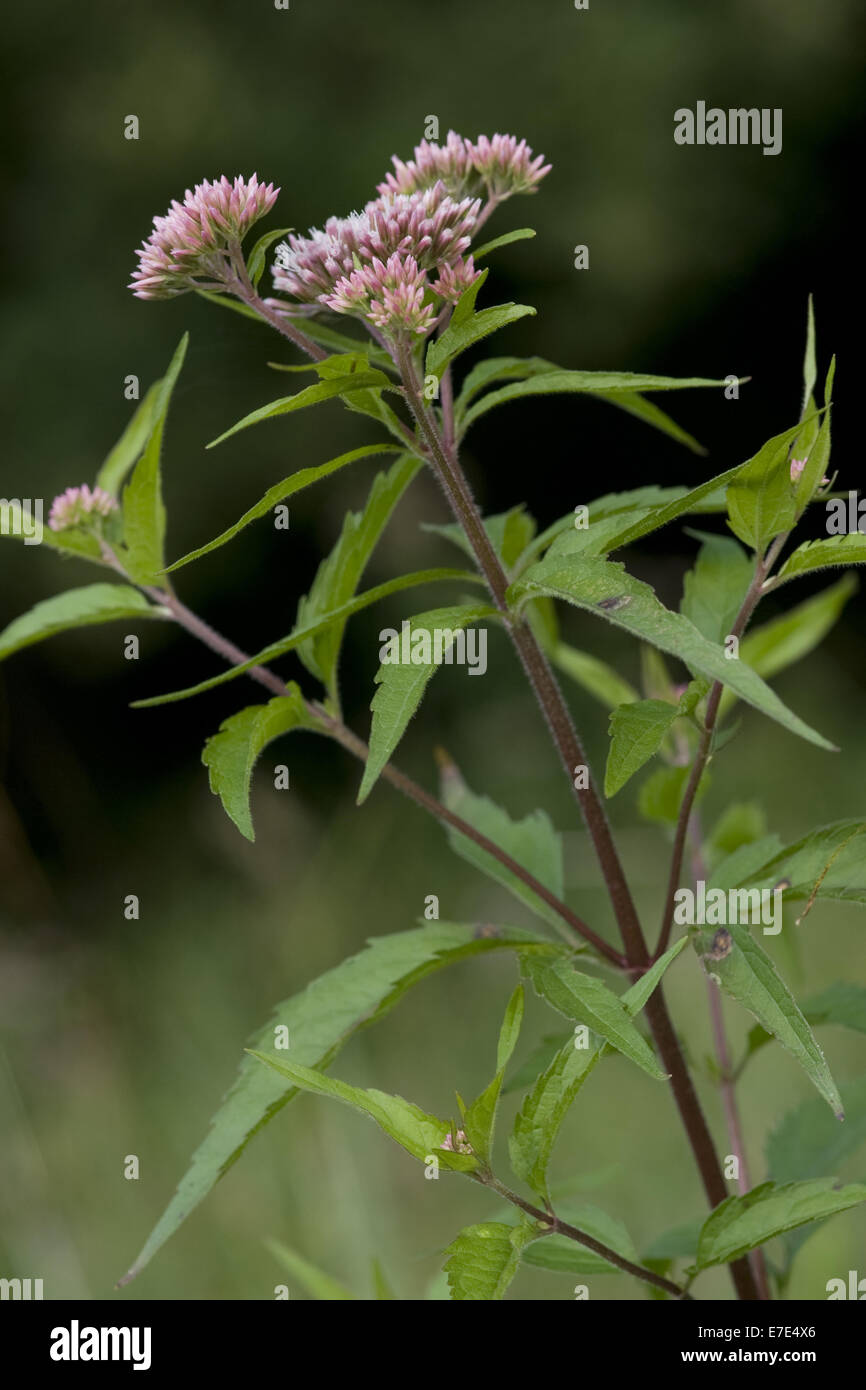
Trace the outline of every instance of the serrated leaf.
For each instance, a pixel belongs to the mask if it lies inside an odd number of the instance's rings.
[[[551,1154],[562,1123],[579,1090],[605,1052],[606,1046],[602,1040],[588,1048],[577,1048],[573,1037],[569,1036],[561,1045],[538,1077],[515,1119],[509,1142],[510,1157],[514,1173],[542,1197],[549,1197],[547,1171]],[[629,1020],[643,1008],[665,972],[687,944],[685,936],[668,950],[618,1001]]]
[[[537,1238],[539,1232],[533,1223],[524,1220],[515,1227],[496,1222],[480,1223],[466,1227],[445,1251],[448,1256],[445,1266],[452,1300],[498,1301],[503,1298],[519,1267],[522,1252],[526,1245]]]
[[[333,549],[320,563],[309,593],[299,600],[296,619],[296,629],[311,627],[326,614],[333,612],[351,600],[372,554],[397,505],[422,466],[419,459],[404,453],[388,471],[376,475],[364,507],[358,512],[349,512],[345,517],[341,533]],[[337,667],[346,623],[337,621],[317,636],[300,643],[297,654],[308,670],[322,682],[332,700],[337,704]]]
[[[271,644],[243,662],[191,687],[132,703],[132,708],[146,708],[174,702],[197,695],[234,679],[247,672],[256,665],[267,664],[298,647],[305,641],[327,630],[332,623],[344,621],[358,612],[385,598],[414,587],[445,580],[459,580],[465,583],[482,583],[478,575],[458,570],[439,569],[422,571],[398,577],[368,590],[308,627],[294,630],[289,636]]]
[[[447,808],[489,839],[527,870],[559,900],[564,897],[563,852],[561,839],[545,811],[538,810],[516,822],[489,798],[477,795],[470,790],[453,763],[444,761],[440,784],[442,801]],[[559,931],[562,918],[527,885],[491,854],[451,826],[446,826],[449,843],[458,855],[499,883],[540,917]]]
[[[728,488],[727,496],[730,526],[738,538],[761,555],[773,539],[793,527],[797,514],[795,490],[790,471],[789,447],[801,427],[802,422],[792,430],[769,441],[739,472]]]
[[[717,978],[723,990],[755,1016],[760,1024],[778,1040],[793,1056],[838,1118],[843,1118],[841,1098],[824,1056],[807,1022],[787,986],[778,974],[773,963],[746,927],[729,921],[726,928],[732,939],[730,953],[722,959],[707,959],[714,934],[713,929],[698,933],[695,938],[695,949],[702,958],[706,970]],[[736,914],[728,911],[729,918]]]
[[[278,1006],[271,1020],[252,1040],[259,1051],[275,1045],[279,1029],[285,1029],[293,1058],[324,1069],[356,1032],[383,1017],[412,985],[440,968],[478,954],[505,949],[551,949],[550,944],[531,932],[509,928],[497,936],[479,936],[473,927],[435,921],[417,929],[371,940],[364,950],[351,957]],[[242,1058],[239,1075],[213,1119],[211,1130],[194,1155],[185,1177],[122,1283],[135,1277],[240,1156],[249,1141],[299,1090],[249,1057]]]
[[[129,617],[161,618],[167,616],[164,610],[154,606],[137,590],[125,585],[99,583],[67,591],[37,604],[29,612],[14,620],[0,635],[0,661],[31,645],[68,630]]]
[[[356,1295],[330,1276],[292,1250],[274,1239],[266,1239],[265,1245],[274,1257],[293,1278],[297,1280],[314,1299],[321,1301],[340,1301],[355,1300]]]
[[[704,1223],[698,1245],[696,1268],[704,1269],[736,1259],[789,1230],[851,1208],[866,1200],[866,1184],[853,1184],[834,1190],[832,1179],[789,1183],[780,1186],[773,1182],[764,1183],[742,1196],[731,1196],[719,1205]]]
[[[784,848],[776,835],[729,857],[713,871],[712,883],[723,888],[737,887],[771,889],[782,881],[784,885],[784,902],[821,897],[866,905],[866,858],[863,853],[866,822],[849,818],[819,828]]]
[[[622,704],[613,710],[610,720],[610,745],[606,764],[604,790],[606,798],[614,796],[642,766],[659,751],[667,734],[680,712],[678,705],[663,700],[651,699]]]
[[[190,552],[169,566],[166,572],[170,573],[215,550],[234,538],[242,529],[269,512],[279,503],[305,488],[331,475],[359,459],[384,454],[402,452],[397,445],[385,443],[364,446],[344,453],[321,465],[299,470],[270,488],[259,502],[245,513],[237,522],[208,543]]]
[[[340,1101],[372,1118],[386,1134],[422,1163],[433,1153],[439,1160],[440,1166],[457,1171],[469,1172],[477,1166],[477,1161],[469,1155],[442,1149],[450,1130],[449,1124],[399,1096],[391,1095],[374,1088],[364,1089],[333,1078],[316,1069],[250,1049],[250,1055],[303,1090]]]
[[[492,333],[524,317],[535,315],[536,310],[530,306],[511,303],[507,303],[478,311],[460,320],[455,312],[451,323],[439,337],[431,340],[427,351],[425,373],[434,375],[440,379],[451,362],[464,351]]]
[[[317,721],[309,716],[299,687],[291,682],[285,696],[274,698],[265,705],[251,706],[222,722],[218,733],[207,740],[201,758],[208,770],[211,791],[220,798],[227,814],[244,836],[251,841],[255,839],[249,801],[252,771],[259,756],[266,746],[279,736],[296,728],[321,729]]]
[[[801,575],[826,568],[866,563],[866,534],[856,531],[802,544],[786,560],[777,576],[778,583],[784,583]]]
[[[369,744],[370,750],[357,800],[359,804],[363,803],[398,744],[421,700],[427,685],[437,668],[436,660],[406,663],[400,661],[381,665],[375,679],[378,687],[371,705],[373,716]],[[416,633],[428,633],[431,645],[435,633],[440,639],[443,660],[447,661],[458,634],[469,625],[485,618],[496,616],[496,610],[486,605],[473,606],[465,605],[431,611],[416,615],[409,620],[408,639],[410,646]]]
[[[544,963],[528,958],[524,966],[536,990],[556,1010],[597,1033],[654,1079],[664,1081],[668,1076],[659,1066],[651,1049],[632,1022],[622,1001],[598,979],[576,970],[564,961]]]
[[[795,443],[805,451],[805,466],[795,484],[796,511],[799,518],[813,499],[829,471],[831,451],[831,401],[833,382],[835,374],[835,358],[832,358],[824,389],[824,412],[817,430],[807,414],[804,432]],[[814,413],[814,401],[811,406]]]
[[[524,598],[540,593],[572,603],[619,626],[684,661],[688,667],[732,687],[745,701],[808,741],[832,750],[834,746],[787,708],[755,672],[741,662],[727,659],[722,648],[706,639],[685,616],[666,609],[649,585],[632,578],[621,564],[602,559],[568,556],[546,558],[531,567],[508,591],[509,602],[519,604]]]
[[[161,380],[153,409],[150,433],[144,450],[123,493],[124,568],[136,583],[151,585],[156,584],[165,565],[164,546],[166,515],[162,495],[160,458],[165,423],[173,390],[185,358],[190,335],[185,334],[175,352],[165,377]]]
[[[241,431],[263,421],[281,416],[341,396],[349,396],[364,389],[373,387],[381,389],[394,385],[384,373],[376,369],[368,369],[331,379],[326,379],[304,389],[292,396],[278,399],[250,413],[208,444],[206,448],[212,448]]]
[[[702,544],[693,568],[685,577],[680,610],[707,639],[721,644],[731,631],[753,577],[753,563],[737,541],[731,537],[711,535],[691,530],[687,533],[701,540]]]
[[[115,498],[119,497],[120,488],[128,473],[141,456],[153,426],[154,416],[164,381],[160,379],[152,384],[140,402],[120,437],[105,459],[95,479],[95,484]]]

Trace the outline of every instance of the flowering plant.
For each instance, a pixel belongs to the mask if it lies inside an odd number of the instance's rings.
[[[840,1186],[779,1143],[765,1181],[751,1183],[736,1088],[751,1054],[774,1039],[813,1082],[835,1127],[844,1103],[813,1029],[832,1021],[864,1028],[866,993],[846,986],[798,1004],[767,951],[794,904],[866,897],[858,871],[866,822],[838,821],[784,846],[754,805],[733,806],[709,829],[701,812],[708,768],[734,729],[729,717],[738,700],[823,750],[834,746],[776,696],[766,680],[821,641],[855,587],[850,574],[763,627],[748,628],[762,597],[818,569],[864,563],[866,539],[859,531],[785,549],[804,514],[828,495],[833,364],[817,405],[815,334],[810,304],[801,409],[794,421],[741,462],[691,488],[652,485],[586,500],[540,529],[523,507],[482,518],[461,465],[461,444],[476,419],[512,401],[551,394],[589,395],[620,408],[698,453],[701,447],[647,395],[697,387],[737,393],[738,381],[566,369],[542,358],[489,357],[457,379],[457,360],[484,339],[535,311],[523,304],[476,307],[496,248],[535,235],[524,228],[479,245],[478,232],[502,202],[536,192],[551,168],[512,135],[468,140],[451,131],[443,145],[426,141],[387,175],[366,207],[309,232],[267,231],[245,252],[246,235],[275,206],[279,191],[256,177],[202,183],[155,220],[129,287],[145,301],[197,292],[268,324],[301,352],[314,384],[264,405],[221,434],[214,444],[260,423],[335,399],[377,423],[382,438],[279,480],[235,525],[169,565],[159,454],[170,400],[185,357],[185,337],[91,486],[70,487],[52,506],[46,544],[101,566],[107,579],[42,602],[0,634],[0,659],[60,630],[122,618],[172,620],[221,658],[224,668],[190,688],[138,700],[138,708],[172,703],[245,676],[271,698],[239,709],[205,744],[210,785],[241,834],[253,840],[249,785],[256,760],[277,736],[304,729],[334,740],[363,765],[359,803],[381,778],[444,826],[454,849],[533,912],[534,928],[443,923],[432,900],[423,926],[372,942],[280,1008],[256,1041],[179,1189],[125,1279],[133,1278],[201,1201],[259,1128],[301,1091],[338,1099],[366,1114],[422,1165],[426,1178],[457,1172],[498,1199],[497,1215],[464,1228],[448,1247],[444,1266],[453,1299],[501,1299],[521,1263],[591,1276],[623,1270],[661,1297],[686,1299],[704,1270],[726,1264],[740,1299],[783,1295],[795,1253],[817,1222],[866,1200],[866,1185]],[[502,630],[523,668],[598,859],[620,938],[614,941],[564,899],[561,838],[542,810],[518,822],[471,788],[443,753],[439,797],[404,775],[392,758],[440,663],[465,660],[471,633]],[[636,1253],[620,1225],[562,1193],[548,1172],[558,1131],[582,1087],[613,1052],[627,1059],[654,1086],[671,1088],[711,1211]],[[491,1084],[448,1117],[429,1113],[404,1099],[334,1079],[326,1069],[351,1034],[388,1010],[421,976],[490,950],[512,953],[522,977],[506,1006]],[[251,656],[208,626],[176,596],[173,575],[294,495],[365,457],[395,455],[315,576],[292,631]],[[424,466],[438,478],[455,520],[444,532],[474,564],[411,572],[358,592],[364,568],[399,500]],[[338,677],[340,643],[350,617],[381,599],[435,584],[465,593],[442,608],[415,610],[382,652],[367,744],[343,720]],[[670,843],[655,937],[640,920],[604,805],[650,763],[637,808]],[[667,971],[703,972],[718,1056],[708,1079],[722,1089],[728,1125],[724,1165],[662,990]],[[612,555],[680,517],[726,517],[727,528],[704,533],[677,612]],[[630,634],[641,644],[645,690],[560,636],[556,604],[573,605]],[[603,777],[591,771],[555,670],[610,709],[610,747]],[[567,1023],[567,1030],[513,1072],[527,985]],[[518,1191],[504,1182],[493,1130],[504,1090],[523,1094],[507,1147]],[[720,1003],[723,993],[756,1017],[745,1054],[733,1065]],[[273,663],[295,652],[310,680],[286,682]],[[271,252],[272,295],[259,291]],[[782,1255],[770,1260],[765,1246],[783,1236]]]

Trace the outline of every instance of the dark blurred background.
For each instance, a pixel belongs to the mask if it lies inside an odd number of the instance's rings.
[[[862,149],[855,0],[731,0],[723,6],[617,0],[578,13],[569,1],[338,5],[334,2],[151,4],[13,7],[3,19],[9,62],[3,96],[4,443],[0,495],[45,497],[92,478],[134,408],[122,394],[127,373],[152,382],[188,327],[192,344],[169,419],[163,462],[172,558],[217,535],[279,478],[377,436],[371,424],[333,404],[261,427],[206,453],[207,440],[288,386],[265,362],[294,360],[290,348],[261,327],[187,296],[166,304],[141,304],[124,288],[153,216],[200,179],[255,171],[283,188],[269,225],[305,228],[365,203],[396,153],[408,158],[429,115],[469,136],[500,130],[523,136],[555,166],[536,197],[507,203],[490,234],[529,224],[539,235],[497,254],[484,302],[516,299],[539,309],[488,345],[493,353],[540,354],[567,366],[752,379],[735,402],[695,391],[655,398],[710,449],[702,460],[608,406],[576,397],[519,403],[487,415],[469,435],[466,468],[487,513],[525,501],[543,526],[592,496],[649,482],[694,483],[739,461],[797,418],[807,294],[816,296],[820,381],[835,350],[834,462],[843,488],[860,483],[856,385],[847,321],[859,265],[845,253]],[[106,1297],[159,1216],[233,1074],[244,1040],[278,1002],[375,935],[411,926],[434,891],[445,919],[523,921],[519,910],[445,850],[440,830],[381,786],[362,813],[353,806],[360,769],[319,739],[283,743],[293,790],[277,796],[264,769],[253,790],[258,843],[243,843],[209,793],[199,749],[221,720],[257,696],[236,684],[186,704],[134,712],[129,701],[204,678],[216,662],[176,631],[145,625],[139,665],[123,661],[119,626],[67,635],[25,652],[0,668],[0,1131],[0,1275],[44,1275],[47,1297]],[[482,1211],[468,1184],[421,1182],[418,1167],[350,1113],[302,1099],[272,1125],[131,1290],[145,1298],[262,1298],[282,1277],[262,1241],[273,1235],[366,1291],[370,1253],[378,1254],[405,1296],[418,1296],[437,1269],[436,1251]],[[733,797],[764,802],[771,827],[790,839],[819,822],[863,812],[864,604],[857,596],[817,657],[778,680],[779,694],[845,750],[834,759],[749,713],[719,767],[706,806],[711,818]],[[432,744],[446,744],[470,781],[520,815],[543,803],[567,835],[569,899],[605,931],[608,910],[544,730],[502,640],[492,641],[489,678],[467,693],[463,672],[442,672],[400,749],[400,763],[433,787]],[[616,1060],[570,1119],[558,1156],[559,1177],[582,1179],[643,1247],[664,1227],[702,1212],[702,1195],[672,1107]],[[514,967],[495,957],[436,978],[342,1056],[336,1072],[443,1109],[486,1081]],[[291,532],[275,532],[266,519],[179,577],[181,597],[250,651],[284,634],[347,509],[362,503],[376,466],[365,462],[291,501]],[[774,951],[799,993],[863,973],[862,929],[853,909],[828,905]],[[697,102],[784,109],[784,151],[675,146],[673,111]],[[404,499],[364,583],[453,557],[419,522],[448,520],[438,490],[422,477]],[[5,541],[0,548],[0,626],[62,587],[98,578],[90,567]],[[742,1102],[756,1177],[767,1131],[810,1090],[793,1063],[768,1048],[746,1080]],[[352,621],[342,663],[346,718],[366,735],[380,627],[410,612],[398,599]],[[863,1257],[863,1214],[824,1227],[802,1254],[791,1292],[810,1298]],[[664,833],[642,825],[627,791],[612,809],[647,920],[659,914]],[[634,550],[629,565],[674,606],[696,543],[670,528]],[[701,976],[689,961],[670,988],[696,1061],[710,1048]],[[569,639],[637,676],[637,653],[608,627],[573,614],[563,618]],[[578,689],[567,692],[597,768],[604,762],[606,714]],[[828,1055],[842,1081],[863,1073],[863,1046],[833,1034]],[[570,1297],[569,1279],[531,1273],[514,1286],[521,1296]],[[592,1297],[642,1297],[628,1279],[595,1279]],[[553,1021],[532,1010],[524,1051]],[[141,896],[141,921],[123,920],[125,894]],[[140,1155],[141,1181],[122,1179],[127,1153]],[[723,1144],[718,1098],[706,1086],[707,1108]],[[575,244],[589,245],[590,271],[573,269]],[[139,141],[123,139],[126,115],[139,116]],[[729,1009],[736,1043],[749,1019]],[[723,1272],[701,1287],[728,1296]],[[441,601],[432,589],[411,598],[422,608]]]

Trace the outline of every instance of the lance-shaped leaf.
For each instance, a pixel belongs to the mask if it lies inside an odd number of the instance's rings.
[[[364,801],[399,743],[411,718],[420,703],[428,682],[441,662],[452,663],[454,645],[465,644],[465,627],[482,619],[496,617],[496,610],[486,605],[473,606],[465,605],[417,614],[404,625],[401,633],[392,640],[399,645],[399,658],[381,665],[376,677],[378,688],[371,705],[373,715],[370,739],[370,751],[358,796],[358,805]]]
[[[150,604],[142,594],[129,586],[99,583],[65,592],[36,604],[33,609],[12,622],[0,635],[0,661],[28,646],[68,630],[125,618],[165,618],[166,610]]]
[[[279,482],[269,489],[258,503],[251,508],[234,524],[208,543],[187,554],[168,567],[167,572],[172,572],[213,551],[230,541],[243,529],[254,521],[266,515],[279,503],[305,488],[335,473],[359,459],[389,453],[401,452],[398,446],[385,443],[365,446],[344,453],[321,465],[300,470]]]
[[[497,406],[513,400],[539,395],[573,393],[588,393],[601,396],[616,403],[617,397],[625,393],[627,398],[644,391],[656,391],[703,387],[725,387],[727,381],[693,377],[680,379],[650,374],[619,372],[556,370],[538,374],[490,392],[479,399],[468,409],[463,417],[462,426],[464,431],[481,416]]]
[[[469,789],[456,766],[445,754],[440,754],[440,793],[445,806],[502,849],[561,901],[564,895],[564,885],[562,841],[545,811],[538,810],[516,822],[489,798],[477,795]],[[561,929],[562,919],[547,902],[490,853],[451,826],[446,826],[449,842],[456,853],[496,881],[557,930]]]
[[[505,1071],[518,1039],[524,1012],[524,991],[522,985],[518,985],[509,1001],[501,1028],[497,1048],[497,1070],[492,1080],[475,1101],[466,1108],[463,1117],[463,1129],[474,1152],[484,1161],[489,1160],[492,1147],[496,1115]]]
[[[332,613],[351,600],[371,556],[398,503],[421,467],[421,461],[405,453],[388,471],[376,475],[363,510],[346,514],[341,534],[334,548],[319,566],[309,594],[300,600],[296,620],[297,629],[310,627],[327,614]],[[335,621],[318,635],[301,643],[298,649],[299,657],[310,672],[322,681],[333,701],[337,701],[337,666],[346,622]]]
[[[755,672],[738,660],[727,660],[723,649],[706,639],[684,615],[671,612],[662,604],[650,586],[629,576],[623,565],[598,558],[548,557],[532,566],[508,591],[509,602],[516,604],[539,593],[570,602],[629,631],[658,648],[680,658],[691,669],[732,687],[742,699],[795,733],[820,747],[833,749],[833,745],[788,709]]]
[[[654,1079],[664,1081],[668,1076],[659,1066],[651,1049],[633,1023],[621,999],[597,978],[576,970],[566,961],[542,962],[527,956],[525,963],[526,971],[536,990],[556,1010],[579,1023],[585,1024],[638,1066]]]
[[[165,377],[161,380],[153,409],[150,433],[145,447],[123,495],[124,566],[129,574],[137,583],[151,585],[157,583],[165,564],[164,553],[166,515],[162,497],[161,468],[161,449],[166,419],[173,390],[185,358],[189,335],[185,333],[176,351]]]
[[[783,565],[777,576],[777,582],[781,584],[804,574],[827,568],[862,564],[866,563],[866,535],[859,531],[833,536],[823,540],[806,542],[793,551]]]
[[[749,631],[739,643],[739,659],[767,681],[806,656],[816,648],[837,622],[846,604],[859,585],[855,575],[846,575],[838,582],[784,614]],[[722,717],[736,700],[736,695],[728,688],[723,693],[719,711]]]
[[[247,272],[254,287],[257,287],[265,268],[267,252],[276,241],[293,231],[294,227],[286,227],[266,232],[256,240],[247,258]]]
[[[733,853],[714,870],[711,884],[727,889],[734,887],[772,889],[781,883],[785,902],[821,897],[866,905],[866,857],[863,852],[866,822],[849,818],[817,829],[785,848],[775,835]]]
[[[245,674],[254,666],[269,663],[300,646],[303,642],[325,631],[332,623],[341,622],[376,602],[413,587],[445,580],[457,580],[470,583],[484,583],[478,575],[458,570],[438,569],[415,572],[386,582],[362,593],[338,609],[305,628],[295,630],[286,637],[270,645],[236,666],[225,669],[215,676],[188,688],[132,703],[132,708],[146,708],[174,702],[200,694]]]
[[[255,838],[250,808],[250,786],[253,769],[258,758],[267,745],[282,734],[298,728],[322,731],[322,726],[309,715],[299,687],[290,682],[285,696],[274,698],[265,705],[251,706],[232,716],[221,724],[219,732],[206,741],[201,760],[208,767],[211,792],[219,796],[226,812],[244,836],[252,842]]]
[[[503,1298],[519,1267],[522,1252],[529,1243],[537,1239],[539,1231],[534,1223],[524,1218],[514,1227],[500,1222],[479,1223],[465,1228],[446,1250],[447,1260],[444,1266],[452,1300],[498,1301]]]
[[[323,380],[306,388],[292,396],[278,399],[250,413],[206,446],[212,448],[244,429],[266,420],[274,418],[332,399],[344,396],[350,399],[354,393],[373,387],[381,389],[394,386],[389,377],[377,369],[363,369],[337,377]]]
[[[842,1188],[835,1188],[831,1179],[780,1184],[765,1182],[743,1196],[730,1196],[714,1210],[704,1224],[699,1240],[696,1264],[699,1270],[737,1259],[784,1232],[849,1209],[866,1200],[866,1184],[852,1184]]]
[[[95,479],[95,484],[116,499],[119,495],[121,486],[130,470],[138,461],[146,445],[152,429],[156,410],[160,401],[164,379],[158,379],[150,387],[138,405],[122,434],[105,459]]]
[[[435,921],[417,929],[371,940],[364,950],[351,957],[278,1006],[272,1018],[252,1040],[255,1050],[273,1049],[282,1036],[287,1040],[293,1060],[320,1068],[326,1068],[353,1034],[383,1017],[416,982],[439,969],[475,955],[505,949],[535,949],[548,953],[560,949],[531,932],[502,927],[500,936],[481,935],[472,927]],[[240,1156],[250,1139],[286,1104],[298,1094],[297,1086],[247,1056],[242,1059],[239,1075],[226,1096],[177,1191],[123,1282],[135,1277]]]
[[[831,402],[833,382],[835,374],[835,357],[831,362],[825,383],[824,396],[825,411],[813,439],[816,424],[810,417],[808,409],[804,406],[806,422],[803,434],[796,441],[795,452],[799,462],[805,460],[805,465],[795,483],[796,510],[798,518],[813,499],[829,472],[831,449]],[[809,402],[814,413],[814,403],[809,395]]]
[[[727,931],[730,937],[728,954],[719,959],[709,954],[713,947],[715,933],[712,929],[695,934],[694,945],[708,973],[715,977],[723,990],[755,1016],[760,1024],[778,1040],[794,1057],[838,1118],[844,1118],[841,1099],[823,1053],[809,1025],[787,986],[778,974],[773,963],[745,926],[735,924],[730,919],[741,913],[747,917],[749,907],[740,894],[733,912],[728,911]]]
[[[566,1114],[583,1084],[605,1052],[606,1045],[601,1037],[591,1040],[588,1048],[577,1047],[575,1038],[570,1037],[557,1050],[545,1069],[539,1074],[517,1115],[509,1142],[510,1159],[514,1173],[544,1199],[549,1197],[547,1171],[553,1147]],[[617,1001],[628,1020],[634,1018],[644,1006],[666,971],[687,944],[687,937],[682,937]]]
[[[355,1299],[356,1295],[329,1275],[280,1242],[269,1238],[264,1244],[279,1263],[314,1299],[322,1301],[346,1301]]]
[[[512,302],[487,308],[459,320],[455,314],[449,327],[437,338],[431,340],[427,353],[425,372],[440,378],[449,364],[461,353],[490,334],[528,315],[535,315],[536,311],[533,307]]]
[[[531,239],[537,235],[533,228],[521,228],[503,234],[483,244],[477,248],[473,248],[473,258],[476,263],[494,251],[520,240]]]
[[[446,1169],[462,1172],[472,1172],[477,1166],[477,1160],[472,1156],[444,1148],[450,1129],[449,1124],[401,1097],[392,1095],[373,1088],[360,1088],[328,1076],[318,1070],[280,1059],[274,1055],[251,1050],[251,1055],[302,1090],[340,1101],[372,1118],[385,1133],[419,1161],[426,1163],[433,1154]]]

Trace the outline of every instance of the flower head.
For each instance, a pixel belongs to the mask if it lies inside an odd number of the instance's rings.
[[[472,1154],[474,1151],[468,1141],[465,1133],[461,1128],[456,1131],[457,1142],[455,1146],[451,1133],[448,1133],[439,1148],[446,1150],[466,1154]]]
[[[426,334],[434,324],[437,310],[429,295],[430,285],[425,273],[411,256],[405,258],[396,252],[384,263],[375,256],[370,265],[363,265],[338,281],[332,293],[321,297],[324,303],[338,312],[360,315],[389,334],[404,332]]]
[[[104,519],[119,508],[114,498],[100,487],[95,487],[92,491],[87,484],[77,488],[70,488],[54,499],[49,515],[49,528],[56,532],[89,524],[95,519]]]
[[[491,137],[480,135],[475,143],[451,130],[444,145],[424,140],[414,149],[414,158],[404,162],[395,155],[392,159],[394,169],[378,187],[380,194],[418,192],[441,181],[450,195],[455,198],[483,193],[499,202],[515,194],[532,193],[551,167],[543,163],[543,156],[534,157],[525,141],[510,135],[495,134]]]
[[[204,181],[191,191],[187,189],[182,204],[174,200],[165,217],[155,216],[153,231],[137,252],[139,264],[128,287],[141,299],[155,299],[171,297],[197,287],[198,277],[221,288],[229,269],[228,254],[230,241],[240,242],[253,224],[273,207],[279,192],[273,185],[260,183],[254,173],[248,182],[239,176],[232,183],[224,176],[217,182]]]

